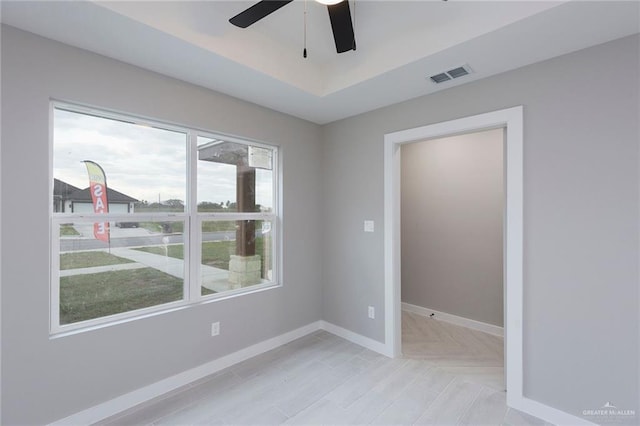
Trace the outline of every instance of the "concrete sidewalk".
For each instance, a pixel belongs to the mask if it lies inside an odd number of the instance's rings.
[[[110,272],[124,270],[129,270],[140,269],[148,266],[138,263],[126,263],[124,264],[118,264],[102,266],[72,269],[60,270],[60,277],[64,277],[80,275],[93,274],[106,272]]]
[[[184,260],[127,248],[111,248],[110,254],[133,261],[135,263],[129,263],[95,267],[64,270],[60,271],[61,277],[85,274],[91,274],[121,270],[132,270],[146,267],[150,267],[166,273],[180,279],[184,279]],[[232,288],[228,280],[229,271],[205,265],[200,266],[202,278],[202,286],[215,292],[225,292]]]

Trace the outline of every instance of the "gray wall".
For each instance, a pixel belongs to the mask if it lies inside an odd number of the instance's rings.
[[[308,225],[320,222],[321,169],[317,160],[321,155],[321,130],[319,126],[188,84],[6,27],[2,27],[2,157],[1,171],[2,193],[2,424],[39,424],[55,420],[222,356],[321,319],[320,246],[320,228]],[[207,304],[53,340],[49,338],[49,152],[49,98],[82,103],[279,144],[283,155],[284,187],[284,287]],[[210,338],[210,322],[221,321],[222,335]]]
[[[51,421],[321,318],[379,341],[384,341],[383,266],[383,134],[391,132],[522,104],[525,108],[524,349],[525,396],[576,415],[610,401],[621,408],[638,410],[638,241],[639,37],[634,36],[321,127],[206,90],[11,29],[2,28],[2,131],[1,162],[2,276],[2,424],[39,423]],[[284,157],[285,287],[52,340],[48,337],[49,213],[48,102],[50,97],[86,103],[281,144]],[[222,335],[214,340],[207,335],[212,320],[222,321]],[[376,220],[376,233],[361,232],[364,218]],[[367,304],[376,306],[376,320],[367,320]]]
[[[499,326],[503,325],[503,137],[503,128],[486,131],[401,145],[401,260],[402,302]]]
[[[619,407],[638,410],[638,227],[639,59],[640,42],[636,35],[326,125],[323,155],[324,209],[323,319],[382,342],[384,338],[384,266],[382,226],[374,234],[362,232],[362,219],[374,219],[379,226],[383,220],[383,136],[387,133],[524,104],[524,396],[576,415],[610,401]],[[367,319],[367,304],[377,307],[376,320]]]

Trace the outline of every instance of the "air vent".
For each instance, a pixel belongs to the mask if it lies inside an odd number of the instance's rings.
[[[462,77],[473,72],[467,64],[460,66],[444,72],[428,77],[435,83],[443,83],[443,82]]]
[[[441,83],[445,81],[451,80],[451,77],[445,73],[441,73],[430,77],[430,79],[436,83]]]
[[[447,73],[453,78],[458,78],[469,74],[469,72],[463,67],[459,67],[448,71]]]

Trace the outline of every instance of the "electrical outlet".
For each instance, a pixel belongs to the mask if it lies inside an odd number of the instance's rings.
[[[375,317],[375,308],[373,306],[369,306],[368,309],[368,316],[370,319],[374,319]]]
[[[364,232],[374,232],[374,221],[372,220],[365,220],[364,223]]]
[[[211,336],[216,336],[220,334],[220,322],[215,322],[211,324]]]

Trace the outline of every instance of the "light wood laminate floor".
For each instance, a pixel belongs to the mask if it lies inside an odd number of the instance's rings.
[[[358,425],[362,424],[385,425],[545,425],[543,421],[506,407],[503,379],[502,339],[494,336],[409,313],[403,313],[403,359],[390,359],[323,331],[319,331],[226,369],[171,393],[103,421],[100,425],[276,425]]]

